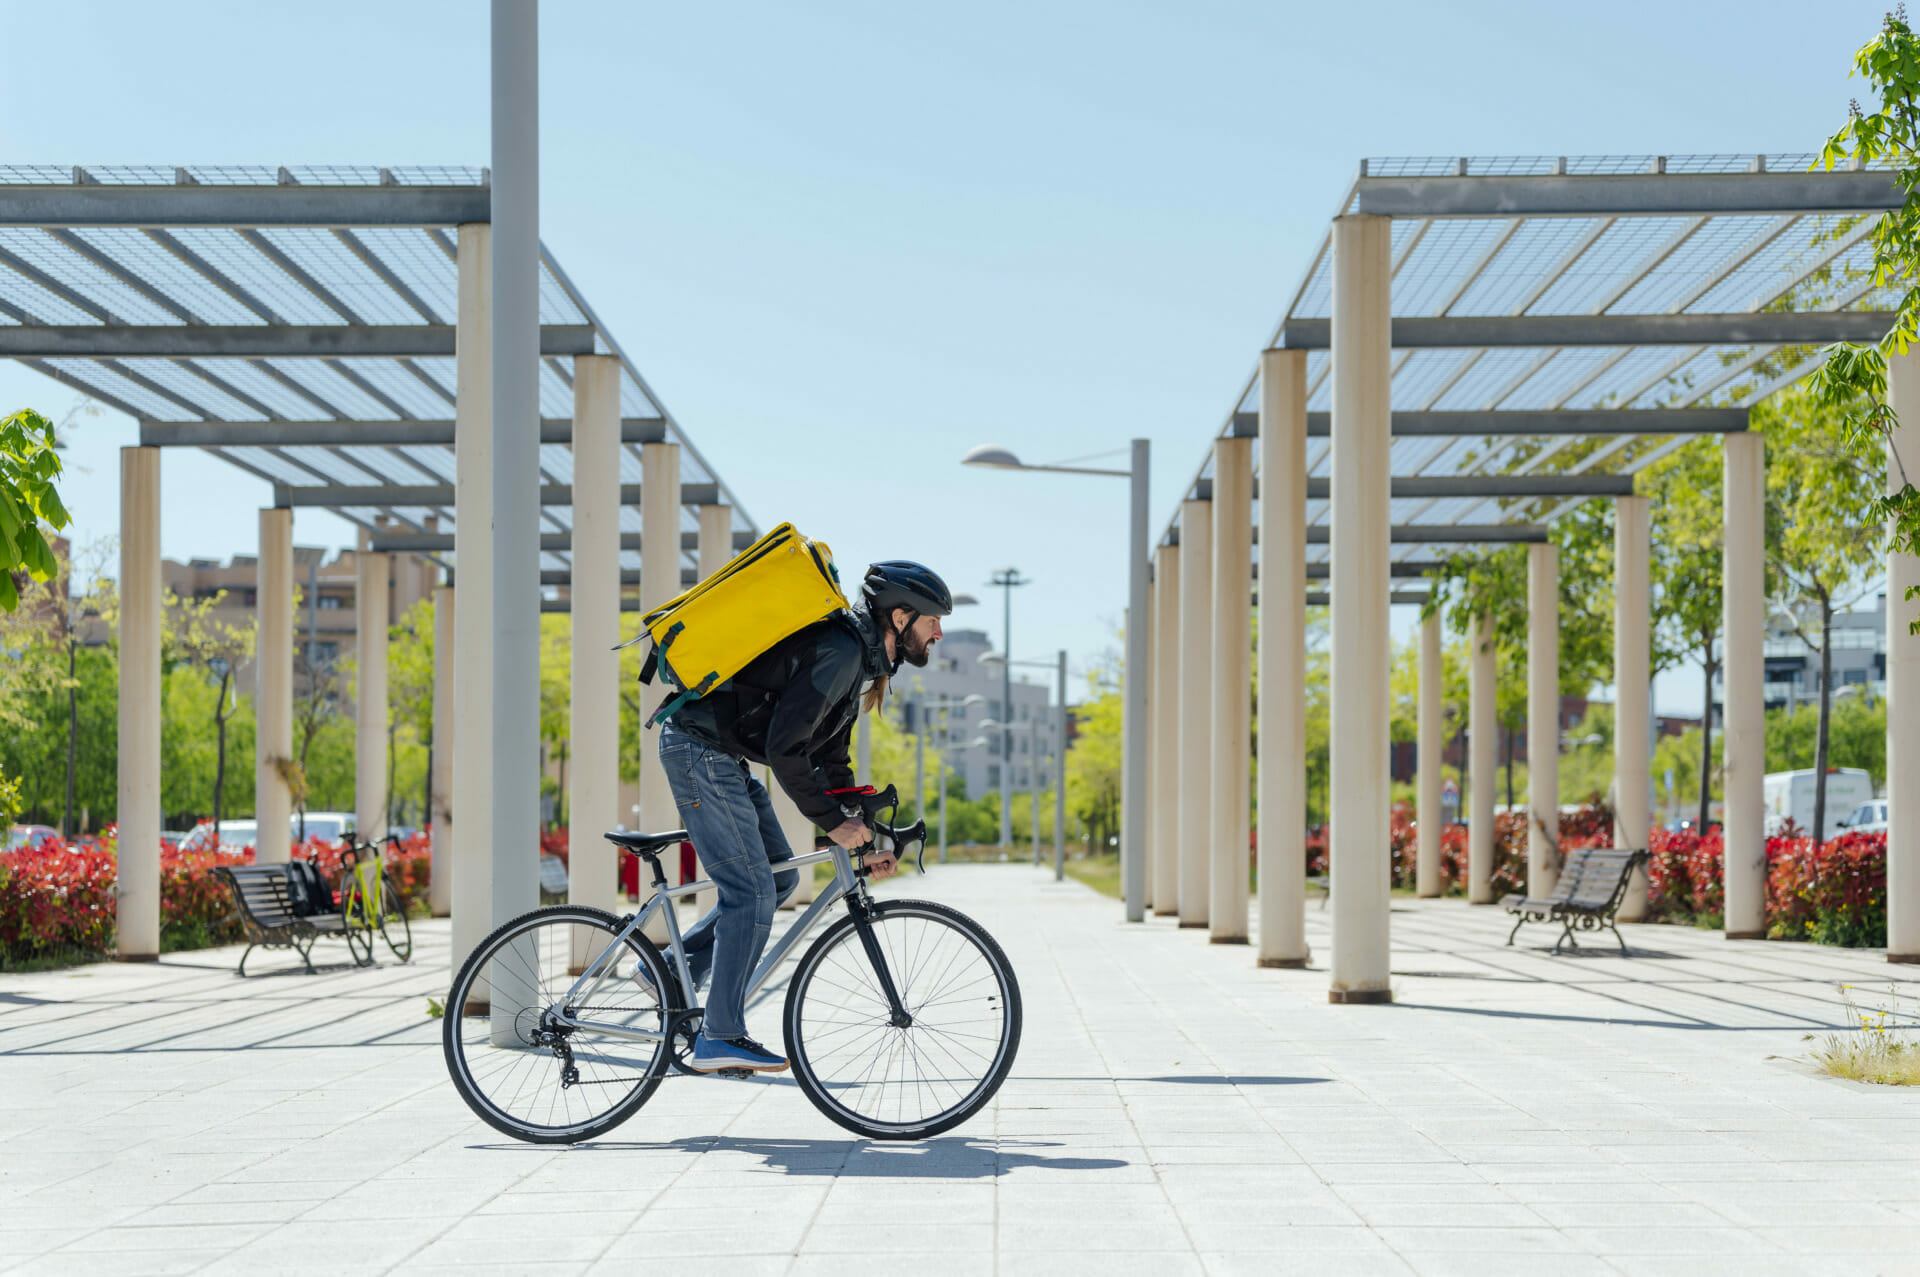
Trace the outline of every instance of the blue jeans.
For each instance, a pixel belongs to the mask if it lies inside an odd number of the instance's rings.
[[[710,966],[712,977],[702,1031],[712,1039],[745,1036],[744,1003],[747,983],[769,939],[774,912],[798,887],[799,871],[774,869],[794,856],[774,812],[766,789],[743,761],[678,731],[669,719],[661,728],[659,753],[682,820],[707,875],[718,888],[718,905],[682,936],[693,978],[698,981]]]

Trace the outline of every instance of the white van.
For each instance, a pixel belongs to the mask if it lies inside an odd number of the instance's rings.
[[[1763,786],[1767,835],[1777,834],[1791,820],[1802,833],[1811,834],[1814,812],[1816,772],[1811,768],[1771,774],[1764,777]],[[1874,797],[1870,776],[1865,770],[1856,768],[1830,768],[1825,778],[1827,828],[1823,834],[1829,839],[1839,834],[1841,819]]]

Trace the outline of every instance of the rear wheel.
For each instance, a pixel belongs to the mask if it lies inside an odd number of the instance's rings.
[[[890,901],[869,906],[867,923],[905,1013],[897,1018],[856,920],[850,915],[830,927],[802,958],[790,984],[783,1020],[795,1081],[820,1110],[843,1127],[873,1139],[921,1139],[947,1130],[975,1114],[993,1097],[1009,1071],[1018,1048],[1022,1022],[1021,996],[1012,968],[994,939],[972,919],[941,904],[921,901]]]
[[[387,946],[401,963],[408,962],[412,951],[412,942],[406,904],[392,878],[383,872],[378,928]]]
[[[620,1124],[650,1098],[670,1064],[670,1045],[666,1030],[672,1015],[657,991],[677,1000],[678,985],[656,948],[638,932],[621,941],[621,920],[604,911],[575,905],[538,909],[501,926],[476,949],[454,979],[443,1020],[443,1045],[450,1074],[463,1099],[487,1124],[515,1138],[534,1143],[570,1143],[592,1138]],[[596,974],[583,988],[575,989],[583,969]],[[648,981],[632,979],[636,966],[646,970]],[[645,1041],[609,1029],[650,1035]]]
[[[357,965],[367,966],[373,964],[373,924],[357,879],[350,873],[343,876],[340,898],[340,908],[344,926],[344,938]]]

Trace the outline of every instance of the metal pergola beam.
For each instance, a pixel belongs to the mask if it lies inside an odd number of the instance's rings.
[[[1768,172],[1737,174],[1663,174],[1361,177],[1357,185],[1358,213],[1410,218],[1491,217],[1748,215],[1877,212],[1903,207],[1906,197],[1890,171],[1843,172]]]
[[[1402,579],[1418,579],[1442,568],[1444,563],[1437,560],[1408,560],[1391,562],[1389,566],[1390,577]],[[1325,580],[1330,577],[1331,566],[1328,562],[1305,564],[1305,576],[1310,580]]]
[[[326,420],[241,422],[207,421],[176,422],[140,420],[140,445],[159,447],[268,447],[378,445],[451,445],[456,441],[454,420]],[[623,443],[661,442],[667,438],[665,419],[654,417],[622,418],[621,437]],[[543,418],[540,427],[541,444],[570,444],[573,437],[571,418]]]
[[[456,327],[443,324],[391,325],[135,325],[103,324],[54,326],[20,325],[0,326],[0,358],[279,358],[283,357],[376,358],[453,357],[456,352]],[[543,357],[595,354],[595,329],[590,325],[543,325],[540,340]]]
[[[139,227],[448,226],[491,221],[490,189],[483,186],[342,186],[286,185],[48,185],[0,185],[0,226]]]
[[[1396,499],[1493,499],[1615,497],[1634,495],[1633,477],[1629,474],[1581,474],[1545,473],[1537,474],[1474,474],[1391,477],[1390,496]],[[1309,475],[1305,481],[1307,500],[1328,500],[1330,495],[1330,478]],[[1199,479],[1192,489],[1194,500],[1212,500],[1212,480]],[[1254,480],[1252,496],[1259,497],[1259,481]]]
[[[1889,330],[1895,315],[1877,311],[1814,311],[1710,314],[1628,314],[1395,317],[1391,322],[1391,346],[1396,349],[1599,347],[1754,345],[1822,345],[1834,342],[1877,342]],[[1331,320],[1295,317],[1286,322],[1275,345],[1282,349],[1330,350]]]
[[[1741,407],[1722,408],[1685,408],[1461,411],[1396,411],[1391,414],[1391,432],[1394,437],[1568,436],[1731,434],[1747,431],[1749,410]],[[1236,437],[1258,437],[1258,413],[1236,412],[1231,428]],[[1308,412],[1306,433],[1312,438],[1331,437],[1331,413]]]
[[[571,613],[571,600],[564,599],[541,599],[539,612],[566,614]],[[641,608],[637,597],[622,597],[619,602],[619,611],[623,613],[639,612]],[[691,573],[683,573],[683,584],[691,585],[696,583]]]
[[[1390,529],[1390,542],[1401,544],[1488,544],[1545,543],[1550,540],[1548,527],[1538,524],[1426,525],[1397,525]],[[1307,544],[1327,544],[1331,541],[1327,526],[1311,526],[1306,529]],[[1255,542],[1259,538],[1255,528]]]
[[[409,553],[423,554],[452,552],[457,549],[455,533],[414,533],[376,532],[368,546],[371,552]],[[562,553],[571,549],[571,532],[541,533],[540,548],[544,552]],[[570,570],[546,570],[541,573],[541,584],[566,584],[570,582]],[[623,533],[620,537],[620,550],[638,552],[641,546],[640,533]],[[698,532],[687,531],[681,534],[681,550],[695,553],[698,548]],[[752,532],[733,533],[733,549],[746,549],[756,538]]]
[[[299,508],[325,508],[452,506],[455,501],[455,484],[391,485],[295,485],[276,482],[274,489],[275,505]],[[682,483],[679,503],[688,507],[720,504],[718,486],[712,483]],[[540,487],[539,503],[544,506],[571,506],[572,500],[571,484],[545,484]],[[641,484],[622,484],[620,495],[621,505],[635,507],[640,505]]]
[[[1389,594],[1389,604],[1424,606],[1431,600],[1431,594],[1424,591],[1394,591]],[[1330,594],[1326,592],[1310,592],[1305,595],[1305,606],[1330,606]]]

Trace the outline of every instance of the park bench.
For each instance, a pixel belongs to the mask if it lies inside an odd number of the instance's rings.
[[[1552,949],[1557,954],[1564,943],[1579,947],[1573,931],[1613,930],[1623,956],[1628,949],[1613,920],[1635,869],[1648,859],[1648,851],[1592,847],[1569,852],[1553,892],[1539,897],[1510,893],[1501,902],[1507,912],[1518,917],[1507,943],[1511,946],[1521,926],[1530,921],[1560,922],[1564,930]]]
[[[539,870],[540,888],[543,904],[559,903],[567,900],[569,892],[569,878],[566,863],[556,855],[544,854],[539,857]]]
[[[329,900],[323,907],[318,901],[296,900],[289,873],[309,873],[307,866],[268,864],[217,867],[214,872],[226,879],[250,945],[241,957],[237,974],[245,977],[245,962],[255,948],[292,948],[298,952],[309,973],[316,973],[310,958],[311,947],[320,939],[332,937],[346,939],[346,921]],[[330,895],[321,883],[320,894]],[[318,882],[317,873],[309,881]]]

